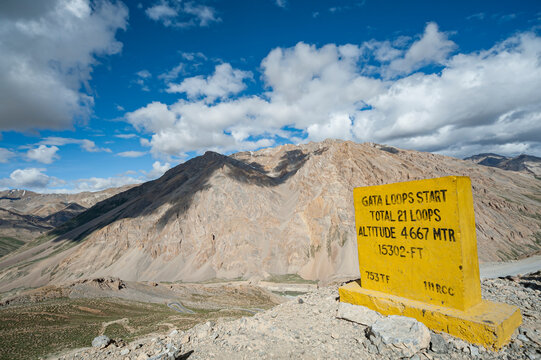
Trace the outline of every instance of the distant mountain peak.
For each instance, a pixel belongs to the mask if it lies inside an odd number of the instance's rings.
[[[465,158],[463,159],[485,166],[494,167],[505,170],[516,171],[532,174],[537,177],[541,177],[541,158],[532,155],[522,154],[515,157],[509,157],[492,153],[482,153]]]

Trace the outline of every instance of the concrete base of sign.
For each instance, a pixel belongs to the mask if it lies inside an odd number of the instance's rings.
[[[508,342],[512,334],[522,321],[520,310],[515,306],[483,300],[478,304],[473,306],[466,311],[432,305],[372,290],[361,288],[359,282],[351,282],[339,288],[340,301],[368,307],[385,315],[400,315],[414,318],[423,323],[431,329],[440,332],[445,332],[472,343],[479,344],[494,350],[499,349]]]

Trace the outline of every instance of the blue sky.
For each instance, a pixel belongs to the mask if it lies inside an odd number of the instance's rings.
[[[0,7],[0,189],[24,188],[42,192],[91,191],[154,179],[169,168],[209,149],[224,153],[333,138],[380,143],[460,157],[487,151],[511,155],[526,153],[541,156],[541,5],[538,1],[360,1],[258,0],[252,1],[218,0],[198,1],[172,0],[134,1],[42,0],[3,0]]]

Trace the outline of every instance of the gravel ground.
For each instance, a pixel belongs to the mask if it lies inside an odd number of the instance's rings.
[[[60,357],[60,359],[191,359],[322,359],[395,359],[404,357],[404,353],[391,345],[387,345],[378,338],[371,335],[370,327],[335,317],[339,305],[337,285],[318,289],[256,315],[229,322],[206,322],[184,332],[176,330],[167,335],[158,335],[126,344],[115,338],[107,347],[80,349]],[[541,272],[521,276],[482,280],[483,297],[490,300],[512,304],[520,307],[523,317],[523,324],[514,334],[510,343],[498,352],[493,352],[482,347],[469,344],[446,334],[437,334],[430,332],[431,344],[408,357],[415,360],[428,359],[541,359]]]

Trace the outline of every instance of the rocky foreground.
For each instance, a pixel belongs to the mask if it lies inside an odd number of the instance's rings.
[[[422,324],[412,319],[394,316],[384,317],[364,307],[342,304],[337,301],[338,286],[325,287],[290,300],[267,311],[233,321],[222,321],[200,324],[184,332],[175,330],[166,335],[156,335],[127,344],[120,339],[109,339],[103,335],[94,339],[92,348],[81,349],[58,357],[62,359],[223,359],[371,359],[375,358],[448,359],[476,358],[481,359],[541,359],[541,271],[530,275],[497,279],[487,279],[482,282],[483,297],[490,300],[512,304],[520,307],[523,317],[523,323],[513,336],[511,342],[498,352],[493,352],[482,347],[469,344],[446,334],[437,334],[429,330]]]

